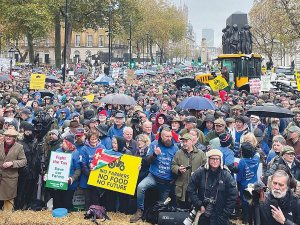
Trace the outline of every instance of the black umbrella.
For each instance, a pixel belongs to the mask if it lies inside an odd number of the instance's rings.
[[[100,101],[101,102],[109,104],[118,104],[131,105],[135,105],[136,103],[136,102],[133,97],[123,94],[119,94],[113,93],[115,94],[109,94],[102,98]]]
[[[244,90],[248,92],[249,94],[250,92],[250,85],[251,84],[247,83],[238,88],[238,92],[239,90],[240,92]]]
[[[42,93],[41,94],[41,98],[44,98],[46,96],[50,96],[51,98],[56,94],[52,91],[46,90],[40,90],[36,92]]]
[[[176,82],[176,86],[177,88],[183,86],[183,85],[188,86],[191,88],[194,88],[196,86],[196,82],[194,78],[195,77],[191,77],[187,76],[188,77],[183,77],[178,79]]]
[[[48,75],[50,76],[46,76],[45,82],[50,83],[60,83],[60,80],[55,76],[54,76]]]
[[[255,106],[250,109],[249,109],[247,113],[250,115],[255,115],[260,117],[264,117],[283,118],[287,118],[294,117],[295,115],[293,112],[288,109],[270,105],[267,105],[263,106]]]

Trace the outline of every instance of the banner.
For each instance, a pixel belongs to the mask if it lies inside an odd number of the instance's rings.
[[[45,85],[46,74],[32,74],[31,76],[30,85],[30,89],[36,89],[41,90],[39,89],[44,89]]]
[[[59,189],[63,190],[67,190],[68,188],[68,184],[70,169],[71,165],[72,153],[68,153],[51,151],[51,153],[48,170],[48,174],[46,184],[45,186],[49,188]]]
[[[250,92],[253,93],[258,93],[260,91],[261,87],[261,83],[260,79],[256,78],[258,79],[255,79],[249,80],[250,88]]]
[[[271,80],[271,75],[263,75],[265,76],[261,76],[261,87],[260,91],[270,91],[271,83],[270,84]]]
[[[127,194],[134,195],[136,187],[137,180],[139,172],[138,168],[141,164],[141,159],[142,158],[128,155],[123,155],[122,157],[105,166],[100,168],[96,170],[91,171],[89,177],[88,184],[91,185],[123,193]]]
[[[209,84],[213,91],[216,90],[221,90],[227,87],[228,85],[228,84],[224,78],[223,79],[222,75],[220,75],[214,79],[213,80],[209,82]]]
[[[129,84],[133,84],[134,74],[134,70],[127,70],[127,76],[126,83]]]
[[[83,96],[83,98],[88,99],[91,103],[94,99],[94,94],[90,94],[92,95]]]

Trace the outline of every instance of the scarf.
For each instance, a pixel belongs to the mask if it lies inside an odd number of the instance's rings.
[[[11,147],[14,145],[15,141],[16,140],[14,140],[11,145],[8,145],[5,141],[4,144],[5,155],[7,155]]]
[[[141,148],[137,151],[139,152],[136,152],[136,155],[139,154],[139,156],[143,156],[147,153],[148,149],[148,146],[145,146]]]

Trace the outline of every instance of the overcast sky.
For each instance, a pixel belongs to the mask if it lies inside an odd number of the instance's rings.
[[[184,3],[188,6],[189,12],[189,20],[192,24],[196,35],[196,44],[200,45],[202,37],[202,28],[213,28],[214,30],[215,41],[214,44],[216,48],[221,45],[222,30],[226,25],[226,20],[233,12],[240,11],[245,13],[249,12],[253,4],[253,0],[172,0],[177,6],[183,5]]]

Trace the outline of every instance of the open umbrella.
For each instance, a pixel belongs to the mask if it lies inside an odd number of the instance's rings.
[[[255,106],[250,109],[249,109],[247,113],[250,115],[255,115],[260,117],[264,117],[283,118],[287,118],[294,117],[295,115],[293,112],[288,109],[270,105],[266,105],[262,106]]]
[[[209,109],[213,110],[217,109],[216,105],[210,100],[204,97],[194,96],[193,97],[189,97],[184,99],[183,101],[179,103],[177,107],[180,108],[185,109],[189,109],[202,110]]]
[[[12,72],[12,74],[11,75],[15,77],[19,77],[21,75],[17,72]]]
[[[157,70],[159,68],[155,67],[151,67],[150,70]]]
[[[1,73],[0,75],[8,78],[9,79],[13,80],[14,78],[14,77],[8,74]]]
[[[4,82],[9,80],[9,79],[6,75],[5,77],[2,73],[2,75],[0,75],[0,81]]]
[[[95,85],[96,84],[109,85],[114,83],[113,79],[109,77],[105,76],[101,76],[97,78],[94,80]]]
[[[147,70],[141,69],[140,70],[136,70],[134,73],[134,75],[139,75],[140,74],[145,75],[143,74],[147,73]]]
[[[45,82],[46,81],[48,83],[60,83],[60,80],[55,76],[50,75],[46,76]]]
[[[75,71],[75,74],[81,74],[79,73],[86,74],[89,72],[87,69],[83,68],[79,68],[79,69]]]
[[[46,96],[50,96],[51,98],[56,94],[52,91],[46,90],[41,90],[37,91],[37,92],[41,93],[41,97],[44,98]]]
[[[115,93],[113,94],[109,94],[102,98],[100,101],[101,102],[109,104],[118,104],[131,105],[135,105],[136,103],[136,102],[133,97],[123,94],[119,94]]]
[[[188,86],[191,88],[194,88],[196,86],[196,82],[194,78],[195,77],[181,77],[183,78],[179,78],[176,82],[176,84],[177,88],[183,86],[183,85]]]

